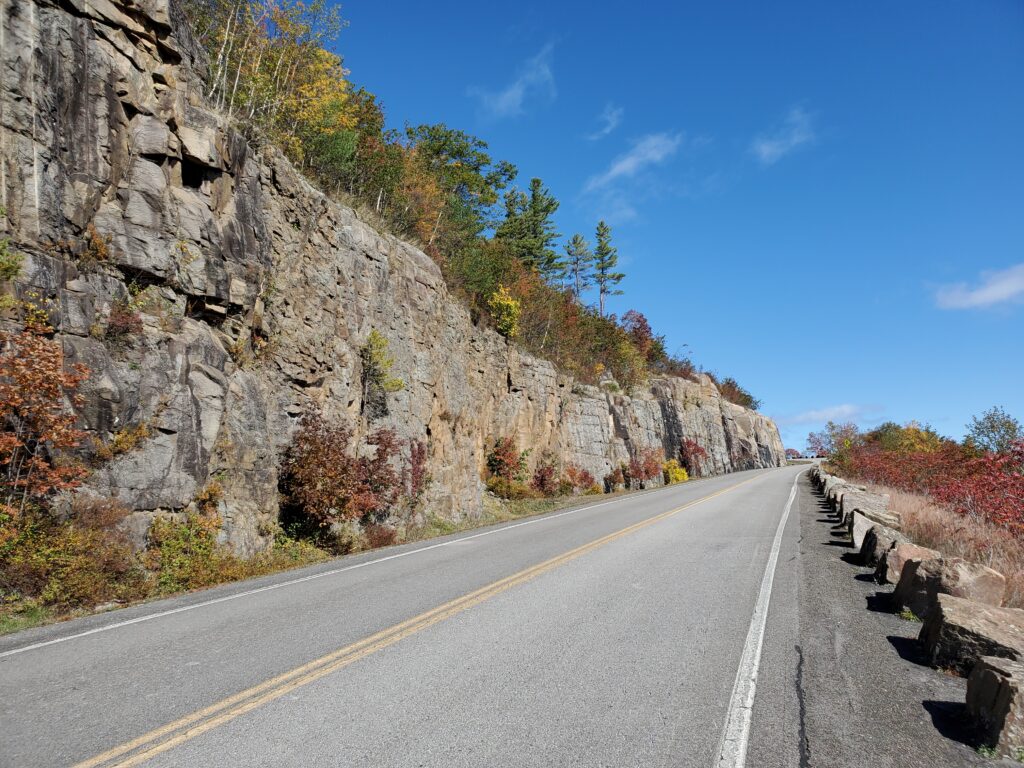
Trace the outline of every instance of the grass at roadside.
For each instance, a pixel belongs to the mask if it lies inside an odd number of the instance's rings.
[[[0,603],[0,635],[195,591],[218,585],[281,572],[326,561],[340,555],[305,541],[298,541],[282,535],[276,536],[273,549],[246,560],[216,548],[195,546],[197,531],[177,525],[167,551],[157,570],[139,574],[139,581],[130,593],[121,593],[118,599],[63,608],[46,605],[34,599]],[[485,493],[481,514],[454,521],[432,516],[423,524],[400,529],[393,544],[411,543],[560,510],[597,503],[633,494],[639,491],[618,491],[611,494],[504,500]],[[373,549],[368,538],[360,537],[345,554]],[[188,540],[190,547],[183,547],[180,540]]]
[[[873,490],[890,494],[890,508],[901,514],[901,523],[904,533],[917,544],[938,550],[946,556],[958,557],[990,567],[1004,575],[1007,581],[1005,606],[1024,609],[1024,542],[1003,529],[981,518],[961,515],[934,503],[927,497],[883,486],[872,486]]]

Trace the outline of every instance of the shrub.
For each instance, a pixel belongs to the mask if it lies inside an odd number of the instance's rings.
[[[147,548],[143,561],[148,569],[155,572],[157,592],[165,594],[205,587],[223,580],[219,549],[216,541],[221,522],[218,516],[189,512],[180,517],[161,516],[154,519],[148,531]]]
[[[111,236],[102,236],[91,222],[86,228],[84,246],[78,256],[79,267],[87,271],[107,262],[110,257],[109,247],[111,240]]]
[[[588,491],[596,485],[595,477],[588,471],[575,464],[570,463],[565,466],[564,471],[564,479],[573,493],[582,493]]]
[[[639,451],[632,457],[624,473],[628,488],[637,487],[643,490],[649,482],[662,475],[663,450],[656,448],[646,448]]]
[[[408,467],[409,488],[408,493],[411,502],[415,505],[422,496],[425,490],[432,480],[427,471],[427,445],[425,441],[415,440],[409,440],[410,457]]]
[[[369,548],[374,549],[391,545],[395,543],[399,532],[393,527],[376,523],[370,523],[364,527],[364,532]]]
[[[24,258],[21,253],[10,249],[10,241],[6,238],[0,238],[0,281],[9,281],[14,279],[20,274],[22,267]],[[0,209],[0,215],[3,215],[2,209]]]
[[[512,339],[516,338],[519,334],[522,309],[521,303],[513,297],[503,285],[499,285],[497,290],[488,298],[487,305],[495,325],[496,330],[505,337]]]
[[[535,468],[530,486],[541,495],[550,497],[558,494],[559,490],[559,483],[557,477],[557,469],[555,465],[553,457],[549,455],[545,455]]]
[[[498,439],[486,458],[487,468],[491,475],[510,481],[522,481],[526,470],[526,460],[530,451],[519,452],[515,439],[507,436]]]
[[[75,405],[81,403],[77,389],[88,373],[84,366],[76,365],[65,368],[61,342],[45,337],[51,328],[30,318],[29,326],[19,333],[0,332],[0,510],[15,518],[32,505],[41,505],[55,493],[77,487],[85,473],[81,466],[69,457],[69,452],[80,446],[85,433],[75,428],[75,415],[65,407],[65,399]]]
[[[727,377],[719,381],[712,375],[710,374],[715,382],[722,397],[732,403],[749,409],[756,410],[760,407],[761,402],[740,385],[733,377]]]
[[[360,349],[360,357],[362,365],[362,377],[363,393],[362,410],[369,413],[371,418],[380,418],[388,414],[386,394],[402,390],[405,385],[403,380],[392,376],[391,371],[395,361],[393,356],[388,354],[388,340],[375,329],[369,334],[366,344]]]
[[[704,464],[707,458],[707,453],[703,447],[693,439],[686,438],[681,441],[679,448],[679,462],[682,468],[686,470],[689,477],[699,477],[703,475],[704,471]]]
[[[135,425],[125,427],[115,432],[110,442],[97,446],[95,454],[96,459],[107,461],[118,455],[133,451],[139,444],[151,436],[152,431],[147,421],[142,421]]]
[[[518,480],[504,478],[499,476],[493,476],[487,480],[487,489],[496,496],[510,500],[516,500],[532,498],[537,498],[539,494],[534,489]]]
[[[686,469],[680,466],[679,462],[675,459],[671,459],[663,463],[662,468],[663,478],[665,485],[669,485],[687,481],[689,477]]]
[[[120,298],[112,302],[104,335],[105,339],[116,346],[124,345],[143,333],[143,326],[140,313],[133,307],[129,300]]]
[[[397,502],[406,481],[395,468],[399,453],[397,436],[391,429],[378,430],[367,437],[367,443],[375,449],[370,456],[355,455],[352,429],[341,422],[325,420],[320,414],[311,413],[304,416],[284,459],[283,485],[289,500],[321,527],[347,520],[359,520],[365,523],[384,521]]]
[[[619,486],[624,486],[626,482],[626,477],[623,468],[620,466],[611,471],[604,476],[603,481],[605,488],[605,492],[611,493]]]
[[[129,511],[114,500],[78,497],[73,503],[68,520],[58,520],[36,506],[16,518],[0,511],[0,591],[10,600],[24,604],[33,602],[63,611],[110,601],[134,599],[145,592],[145,577],[134,556],[126,536],[116,526]]]

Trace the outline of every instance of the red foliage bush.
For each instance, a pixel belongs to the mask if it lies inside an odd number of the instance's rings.
[[[415,502],[420,498],[431,479],[427,472],[427,445],[425,441],[415,440],[410,440],[409,446],[410,450],[410,457],[408,466],[409,488],[409,498]]]
[[[679,450],[679,459],[681,464],[691,478],[700,477],[703,473],[703,466],[708,454],[703,447],[693,439],[686,438],[680,443]]]
[[[1024,536],[1024,441],[1015,442],[1007,452],[991,453],[978,457],[968,449],[947,439],[935,451],[886,451],[873,442],[857,446],[846,452],[837,470],[859,479],[925,495],[961,514],[982,519],[1011,531],[1018,536]]]
[[[938,482],[932,490],[933,497],[940,503],[946,504],[961,514],[979,517],[1009,530],[1018,536],[1024,536],[1024,441],[1016,441],[1005,453],[992,453],[966,461],[967,472],[961,476]]]
[[[370,523],[364,527],[364,532],[369,548],[373,549],[391,545],[395,543],[397,539],[397,529],[389,526],[376,523]]]
[[[140,314],[130,304],[127,300],[117,299],[112,303],[104,336],[110,341],[117,343],[125,343],[143,332],[143,326]]]
[[[559,485],[557,477],[557,470],[553,460],[549,457],[544,457],[535,469],[531,482],[531,487],[542,495],[550,497],[556,495],[559,489]]]
[[[594,476],[588,471],[575,464],[567,464],[564,470],[564,479],[567,484],[571,486],[573,492],[584,492],[593,487],[596,483]]]
[[[646,448],[639,451],[630,459],[626,473],[626,485],[631,488],[635,485],[643,489],[650,480],[661,477],[664,457],[663,451],[658,448]]]
[[[0,332],[0,513],[15,517],[24,512],[28,505],[41,503],[52,494],[77,487],[86,473],[79,464],[68,460],[67,454],[81,444],[85,434],[74,426],[76,418],[65,402],[80,403],[77,389],[89,372],[82,364],[65,368],[61,342],[46,337],[51,330],[46,324],[31,322],[18,334]]]
[[[312,413],[304,417],[285,458],[283,483],[291,500],[322,527],[344,520],[360,520],[367,524],[384,520],[396,503],[406,482],[395,469],[399,452],[398,439],[392,429],[377,430],[368,437],[367,443],[376,448],[371,456],[354,455],[352,428],[342,423],[326,421],[320,414]]]
[[[619,467],[614,469],[604,476],[603,480],[606,492],[613,492],[617,486],[625,485],[626,481],[625,473],[623,467]]]
[[[510,437],[504,437],[498,439],[487,457],[487,468],[492,475],[509,481],[522,480],[526,469],[526,459],[528,452],[519,452],[515,439]]]

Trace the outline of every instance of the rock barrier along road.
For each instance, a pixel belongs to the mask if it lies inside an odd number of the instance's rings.
[[[421,543],[366,553],[309,568],[0,638],[0,766],[37,766],[458,766],[808,766],[805,713],[816,701],[801,688],[800,556],[801,504],[816,507],[801,467],[739,472]]]

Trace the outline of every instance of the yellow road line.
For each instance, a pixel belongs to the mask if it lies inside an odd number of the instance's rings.
[[[318,680],[359,660],[527,581],[609,543],[737,488],[762,476],[758,475],[716,492],[624,528],[499,580],[268,680],[228,697],[77,764],[72,768],[131,768],[267,703]]]

